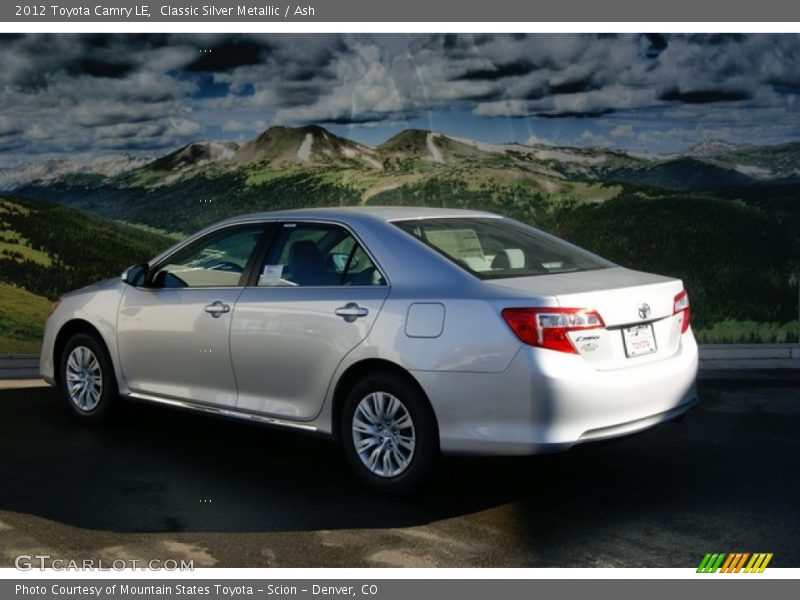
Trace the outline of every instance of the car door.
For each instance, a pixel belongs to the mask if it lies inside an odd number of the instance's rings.
[[[340,225],[299,221],[279,224],[271,247],[253,275],[252,285],[244,289],[238,301],[231,328],[231,351],[239,392],[237,405],[239,409],[287,419],[310,420],[318,414],[333,374],[343,358],[367,336],[389,292],[388,283],[376,263],[348,229]]]
[[[117,326],[120,361],[127,385],[133,393],[232,407],[236,403],[237,390],[229,349],[230,324],[236,302],[241,293],[256,249],[264,233],[264,224],[230,227],[213,232],[161,261],[150,270],[145,287],[128,287],[121,302]]]

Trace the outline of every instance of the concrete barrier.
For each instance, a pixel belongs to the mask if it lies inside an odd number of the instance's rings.
[[[796,344],[705,344],[700,346],[702,360],[713,360],[722,359],[726,360],[741,359],[800,359],[800,345]]]
[[[29,354],[8,354],[4,355],[0,355],[0,379],[23,379],[38,378],[39,374],[38,370],[39,366],[39,355]]]

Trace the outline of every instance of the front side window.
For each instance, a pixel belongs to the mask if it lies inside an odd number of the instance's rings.
[[[394,222],[396,226],[419,239],[480,279],[494,279],[563,273],[608,268],[613,264],[565,242],[507,220],[496,218],[425,218]]]
[[[385,285],[385,280],[373,262],[351,234],[345,229],[336,225],[312,223],[286,223],[280,227],[275,241],[261,270],[258,282],[258,286],[330,286],[353,285]]]
[[[225,287],[242,285],[241,278],[250,257],[260,240],[263,230],[263,226],[242,227],[213,235],[198,244],[194,244],[170,257],[159,268],[154,275],[152,281],[153,287],[179,288],[184,287]]]

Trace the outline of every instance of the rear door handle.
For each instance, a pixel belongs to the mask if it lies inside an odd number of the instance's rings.
[[[335,309],[335,314],[343,318],[347,322],[354,322],[357,318],[367,316],[369,313],[368,309],[364,307],[360,307],[357,303],[351,302],[343,306]]]
[[[230,306],[220,301],[216,301],[211,304],[206,306],[205,307],[205,312],[209,313],[213,318],[217,318],[223,314],[230,312]]]

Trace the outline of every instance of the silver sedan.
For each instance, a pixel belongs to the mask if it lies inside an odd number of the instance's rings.
[[[98,421],[112,413],[119,396],[320,434],[339,440],[353,469],[365,483],[384,491],[406,491],[430,477],[440,454],[520,455],[567,449],[575,444],[629,434],[678,417],[696,404],[697,347],[691,331],[689,300],[680,280],[626,269],[527,225],[491,213],[420,208],[352,208],[263,213],[233,218],[197,233],[147,263],[129,268],[122,276],[64,295],[48,319],[40,363],[41,376],[62,388],[73,412],[83,420]]]

